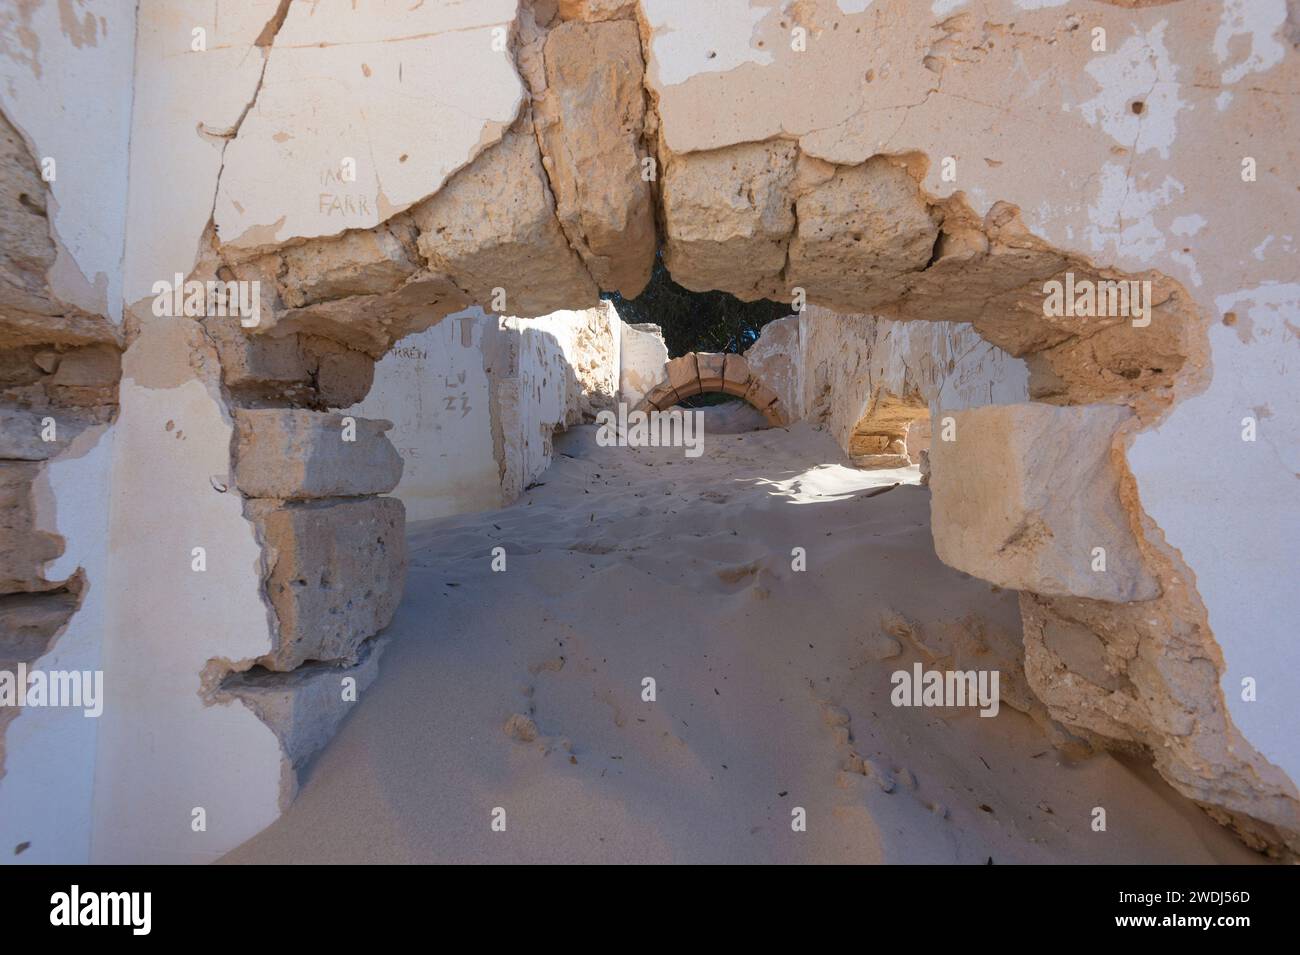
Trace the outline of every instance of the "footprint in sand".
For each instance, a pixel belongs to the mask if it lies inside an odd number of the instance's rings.
[[[883,757],[863,757],[852,748],[851,714],[847,709],[829,700],[819,700],[822,723],[831,729],[837,745],[844,755],[839,764],[835,782],[837,788],[855,791],[867,780],[873,781],[883,793],[892,794],[901,788],[907,791],[928,810],[943,819],[947,819],[948,811],[942,804],[924,799],[920,794],[918,780],[911,770]]]
[[[558,672],[563,669],[566,659],[562,656],[558,656],[536,663],[529,666],[529,672],[534,675],[544,672]]]
[[[747,563],[721,568],[715,571],[716,576],[725,586],[720,589],[725,593],[736,593],[747,588],[751,596],[760,600],[769,598],[772,593],[772,587],[780,578],[767,568],[765,557]]]
[[[625,726],[627,721],[622,709],[615,697],[613,689],[607,689],[604,693],[599,695],[593,690],[593,697],[603,702],[610,707],[612,714],[612,718],[615,726],[621,728]]]
[[[518,742],[530,743],[535,741],[540,734],[538,727],[533,719],[522,714],[516,713],[510,716],[503,728],[505,733],[511,738]]]
[[[556,737],[543,735],[533,718],[517,712],[509,717],[503,727],[505,734],[516,742],[526,744],[537,744],[543,756],[547,756],[558,748],[570,754],[569,763],[577,764],[576,756],[572,754],[573,745],[567,737]]]
[[[764,561],[760,558],[745,564],[731,566],[719,569],[715,572],[717,577],[725,584],[734,585],[755,578],[764,565]]]

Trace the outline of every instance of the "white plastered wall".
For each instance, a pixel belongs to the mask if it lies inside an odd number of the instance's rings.
[[[491,386],[484,350],[484,337],[496,330],[497,318],[473,309],[447,317],[430,329],[404,339],[376,365],[374,383],[366,399],[346,411],[351,415],[391,420],[395,427],[387,434],[403,459],[403,475],[393,494],[404,502],[408,522],[491,509],[502,504],[498,463],[493,450]]]
[[[48,278],[55,297],[118,324],[122,321],[122,267],[135,36],[135,0],[105,0],[90,10],[49,3],[8,5],[0,13],[0,32],[21,42],[0,44],[0,108],[26,139],[38,164],[53,160],[47,207],[57,256]],[[81,709],[48,707],[22,709],[5,730],[5,775],[0,781],[0,863],[87,862],[90,853],[95,755],[103,717],[85,717]],[[46,653],[30,665],[35,669],[93,671],[101,667],[109,591],[109,491],[115,427],[97,426],[84,431],[43,469],[33,489],[37,527],[64,538],[63,554],[44,568],[48,580],[64,579],[82,569],[86,583],[80,607]]]

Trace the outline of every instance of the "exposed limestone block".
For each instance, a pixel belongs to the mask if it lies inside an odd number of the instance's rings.
[[[598,411],[612,408],[617,398],[621,340],[618,327],[621,323],[610,302],[602,301],[597,307],[574,312],[566,330],[569,334],[559,340],[562,353],[560,359],[566,379],[566,425],[592,421]],[[551,323],[559,325],[561,316],[552,316]]]
[[[1249,746],[1228,716],[1219,679],[1223,663],[1203,616],[1190,611],[1180,584],[1158,601],[1123,605],[1073,598],[1021,594],[1026,675],[1032,688],[1055,719],[1077,731],[1149,751],[1157,769],[1178,791],[1202,804],[1255,848],[1277,854],[1281,846],[1300,854],[1300,795],[1288,777]]]
[[[911,463],[907,446],[907,434],[914,421],[928,417],[927,405],[918,390],[896,395],[882,388],[876,388],[867,409],[849,437],[848,454],[855,465],[862,468],[889,468],[906,467]]]
[[[388,624],[402,596],[406,567],[404,507],[397,498],[379,497],[299,502],[248,500],[244,512],[255,524],[265,557],[265,590],[278,622],[271,652],[257,661],[270,670],[291,670],[308,661],[353,661],[363,642]]]
[[[1138,407],[1146,396],[1169,392],[1193,349],[1190,339],[1198,325],[1191,317],[1194,310],[1182,289],[1169,290],[1167,281],[1156,276],[1152,286],[1152,297],[1162,302],[1153,308],[1149,324],[1135,326],[1131,320],[1104,326],[1093,334],[1074,338],[1035,354],[1028,359],[1032,373],[1031,394],[1038,400],[1074,403],[1137,399]]]
[[[699,371],[695,354],[691,353],[669,361],[665,368],[667,375],[667,382],[674,390],[681,399],[700,393]]]
[[[45,387],[51,403],[67,406],[89,407],[116,404],[118,387],[121,375],[121,351],[113,344],[93,344],[63,352],[58,355],[57,363]]]
[[[93,315],[59,301],[51,294],[47,274],[57,260],[48,217],[48,194],[37,165],[21,135],[0,112],[0,343],[10,347],[30,344],[67,345],[119,341],[116,329],[103,316]]]
[[[726,355],[722,375],[719,385],[720,391],[739,397],[744,397],[755,374],[746,356],[732,355]]]
[[[830,179],[799,196],[796,207],[798,224],[790,243],[786,282],[791,287],[804,287],[819,304],[845,311],[865,311],[899,297],[899,281],[905,274],[923,269],[933,254],[939,228],[922,194],[906,169],[881,156],[857,166],[839,168]]]
[[[470,303],[460,288],[443,274],[421,269],[393,291],[377,295],[356,295],[276,312],[269,317],[264,312],[259,330],[271,335],[303,334],[327,338],[378,359],[398,340],[435,324],[447,315],[465,308]]]
[[[504,311],[516,316],[538,316],[560,310],[595,306],[599,292],[560,228],[530,120],[451,179],[437,194],[411,211],[420,232],[418,246],[433,271],[449,276],[467,295],[466,305],[476,303],[488,311],[499,310],[495,288],[505,291]]]
[[[280,297],[286,307],[297,308],[326,300],[361,295],[373,295],[398,290],[421,265],[415,246],[415,231],[406,217],[399,217],[373,230],[347,232],[336,239],[311,241],[285,250],[282,255],[284,269],[279,276]]]
[[[640,42],[636,23],[629,21],[595,23],[565,22],[549,32],[544,47],[546,91],[535,103],[534,111],[546,169],[555,199],[557,216],[571,245],[577,249],[597,286],[633,299],[648,282],[655,254],[656,238],[649,182],[642,178],[644,99]]]
[[[300,499],[379,494],[393,490],[401,478],[403,461],[384,433],[393,427],[390,421],[373,420],[302,410],[263,409],[251,410],[235,410],[235,483],[241,493],[254,498]]]
[[[547,83],[544,56],[545,40],[550,27],[558,22],[552,4],[521,4],[515,21],[512,43],[516,68],[528,87],[535,110],[537,101],[544,97]]]
[[[0,596],[0,670],[6,669],[19,662],[32,663],[48,652],[56,636],[78,608],[80,601],[79,595],[71,590],[65,589],[46,593],[17,593]]]
[[[850,454],[850,461],[856,467],[866,470],[880,470],[906,468],[911,464],[911,459],[904,453],[880,452],[882,453],[872,453]]]
[[[638,408],[642,410],[654,409],[663,410],[678,404],[681,400],[671,385],[664,381],[654,387],[646,394]]]
[[[743,398],[761,412],[772,426],[785,426],[791,422],[781,406],[779,396],[765,385],[755,377]]]
[[[1132,414],[1124,407],[1101,405],[1062,408],[1040,403],[977,408],[953,413],[956,440],[934,442],[931,447],[931,513],[936,552],[944,563],[1007,588],[1061,596],[1073,595],[1114,602],[1149,600],[1159,593],[1158,583],[1145,565],[1129,517],[1120,501],[1120,471],[1112,456],[1116,431]]]
[[[723,387],[725,366],[728,361],[728,356],[724,353],[696,353],[696,357],[701,391],[705,393],[721,391]],[[737,360],[732,364],[737,365],[744,360],[737,355]]]
[[[40,474],[41,465],[37,462],[19,461],[0,461],[0,538],[4,545],[0,550],[0,593],[55,590],[63,586],[63,582],[52,582],[45,578],[44,565],[63,554],[64,543],[61,537],[37,529],[31,486]]]
[[[801,318],[797,314],[765,324],[758,339],[744,354],[749,370],[777,393],[788,414],[797,419],[803,416],[802,369]]]
[[[1079,334],[1089,334],[1099,329],[1101,319],[1049,318],[1043,313],[1044,283],[1073,266],[1071,258],[1030,233],[1023,223],[1018,209],[1006,203],[995,203],[982,219],[976,216],[959,193],[935,207],[932,214],[943,220],[931,263],[924,270],[910,275],[898,286],[898,295],[881,309],[881,314],[910,319],[974,323],[984,338],[1016,357],[1053,345]],[[1072,261],[1081,271],[1092,267],[1079,258]]]
[[[330,663],[310,663],[285,673],[258,668],[229,676],[222,683],[216,698],[234,697],[246,705],[274,731],[295,774],[335,736],[339,725],[361,698],[362,694],[378,675],[378,662],[385,645],[385,637],[365,641],[357,650],[357,660],[352,666],[340,666]],[[294,796],[297,782],[296,777],[282,796],[285,808]]]
[[[207,319],[203,326],[220,354],[224,385],[239,402],[286,404],[317,409],[350,407],[367,395],[373,381],[375,361],[368,353],[351,349],[332,340],[308,335],[289,335],[282,337],[252,334],[233,319]]]
[[[21,136],[0,113],[0,237],[0,315],[12,309],[51,315],[56,308],[49,300],[46,276],[55,259],[55,246],[50,236],[45,187],[35,162]]]
[[[210,250],[193,277],[200,280],[214,278],[260,283],[260,313],[255,324],[242,330],[256,336],[281,337],[299,334],[328,339],[378,360],[398,339],[427,328],[469,304],[464,292],[448,277],[421,267],[414,245],[414,228],[406,216],[369,231],[350,233],[340,239],[315,240],[279,253],[271,252],[240,259],[232,257],[230,249]],[[309,303],[294,308],[295,301]]]
[[[636,17],[637,0],[558,0],[558,15],[563,20],[601,21]]]
[[[44,411],[40,412],[24,409],[0,408],[0,460],[31,461],[42,461],[59,455],[89,423],[79,416],[71,415],[54,416]],[[46,441],[43,436],[47,416],[53,418],[54,436],[53,440]]]
[[[669,156],[662,177],[662,204],[665,227],[664,260],[675,282],[693,291],[725,290],[746,301],[766,297],[784,297],[780,276],[786,261],[786,246],[796,222],[791,191],[796,174],[797,146],[789,141],[776,140],[745,144],[718,151]]]
[[[850,441],[850,456],[869,454],[890,454],[902,457],[903,439],[886,434],[858,434]]]
[[[892,318],[970,323],[983,339],[1014,355],[1033,361],[1034,396],[1055,403],[1078,404],[1122,400],[1143,415],[1159,410],[1171,401],[1174,377],[1183,367],[1200,323],[1190,297],[1176,282],[1156,273],[1127,274],[1096,266],[1081,256],[1062,253],[1028,231],[1014,206],[996,202],[976,229],[974,215],[959,194],[936,207],[944,218],[936,259],[925,270],[905,276],[899,297],[878,307],[879,314]],[[1115,288],[1115,283],[1150,282],[1149,314],[1139,317],[1099,310],[1096,314],[1058,315],[1045,313],[1046,283],[1068,281],[1080,287]],[[951,230],[961,237],[949,241]]]

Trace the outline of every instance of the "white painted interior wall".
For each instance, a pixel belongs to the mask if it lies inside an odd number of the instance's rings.
[[[498,319],[475,308],[447,317],[432,328],[404,339],[376,365],[374,383],[366,398],[345,412],[360,417],[388,419],[394,424],[388,435],[404,461],[402,479],[393,494],[404,502],[408,522],[491,509],[502,505],[499,469],[494,455],[490,407],[491,385],[485,365],[484,336],[495,331]]]
[[[6,31],[26,31],[28,44],[0,47],[0,108],[26,139],[37,161],[55,160],[47,207],[57,256],[49,277],[55,296],[119,324],[122,320],[122,275],[136,29],[134,0],[106,0],[66,22],[59,4],[32,4],[0,11]],[[5,731],[5,775],[0,780],[0,860],[28,864],[86,861],[90,854],[94,771],[102,718],[85,717],[81,709],[48,707],[21,710]],[[46,466],[34,489],[37,527],[65,538],[65,552],[45,568],[48,579],[62,579],[82,568],[87,582],[80,608],[46,654],[31,665],[42,670],[97,670],[101,665],[109,600],[109,488],[116,427],[88,428]],[[21,854],[14,853],[20,843],[29,843]]]

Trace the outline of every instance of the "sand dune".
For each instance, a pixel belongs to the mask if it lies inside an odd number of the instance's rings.
[[[708,436],[703,457],[688,461],[678,449],[598,448],[591,426],[558,437],[556,463],[518,503],[503,510],[411,526],[412,564],[405,600],[388,632],[380,676],[313,768],[297,801],[275,825],[229,855],[226,861],[259,862],[1251,862],[1259,859],[1141,765],[1105,755],[1070,763],[1053,747],[1037,722],[1012,707],[1021,688],[1005,673],[999,715],[984,719],[974,709],[894,707],[889,674],[945,660],[963,668],[1005,664],[1020,636],[1016,596],[946,567],[933,556],[927,494],[914,470],[864,472],[836,464],[841,452],[825,434],[798,425],[791,429]],[[1107,831],[1092,832],[1092,810],[1106,808]],[[490,568],[494,546],[507,552],[505,573]],[[807,571],[791,570],[794,547],[805,548]],[[796,807],[806,811],[806,832],[791,829]],[[655,679],[655,701],[641,699],[647,676]],[[494,809],[505,810],[505,832],[492,829]]]

